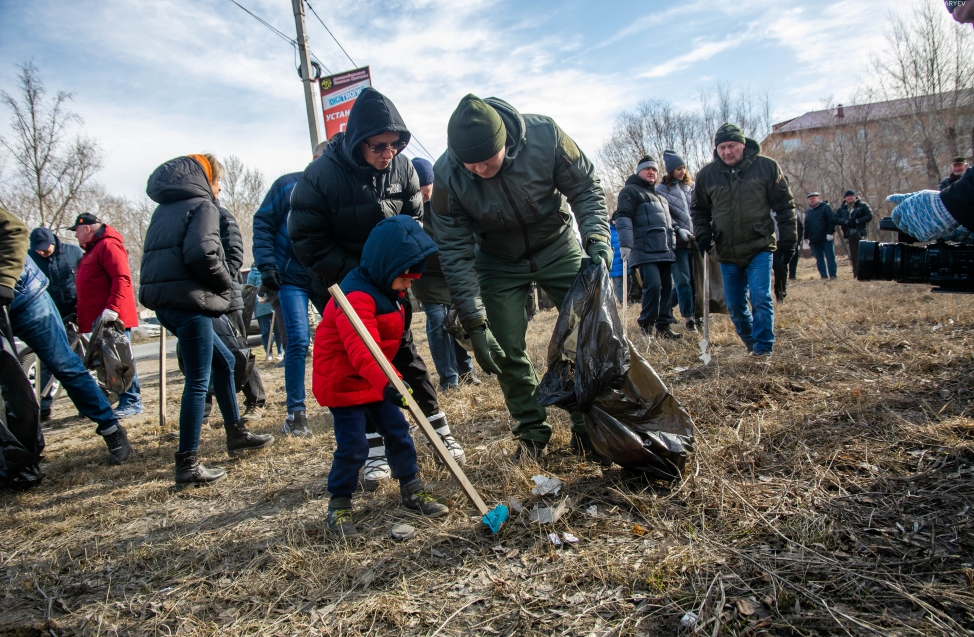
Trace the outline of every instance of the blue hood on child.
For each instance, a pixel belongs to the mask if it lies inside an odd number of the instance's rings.
[[[342,290],[347,294],[353,290],[362,289],[362,283],[367,282],[387,297],[398,297],[399,293],[392,290],[391,286],[396,278],[406,272],[421,273],[429,256],[437,252],[436,246],[431,239],[414,219],[406,215],[397,215],[383,220],[373,228],[364,246],[359,267],[349,273],[341,285]]]

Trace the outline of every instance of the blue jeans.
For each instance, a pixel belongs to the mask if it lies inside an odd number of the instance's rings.
[[[262,342],[265,352],[270,353],[269,344],[271,335],[270,332],[272,318],[273,314],[265,314],[267,315],[258,316],[257,319],[260,329]],[[274,342],[279,355],[283,352],[280,332],[275,324]]]
[[[118,395],[119,401],[116,409],[120,410],[131,405],[137,405],[141,403],[140,387],[137,370],[137,366],[133,359],[133,366],[135,371],[132,383],[126,391]],[[130,341],[131,329],[125,329],[126,335]]]
[[[463,348],[443,326],[450,306],[444,304],[423,302],[422,306],[426,315],[426,331],[431,355],[438,374],[440,391],[444,391],[452,387],[458,386],[459,375],[470,373],[472,370],[470,353]]]
[[[738,335],[749,350],[759,354],[769,353],[773,350],[774,336],[774,310],[771,293],[771,285],[773,252],[761,252],[753,258],[746,267],[721,263],[720,268],[723,281],[725,302]],[[748,293],[752,310],[748,308]]]
[[[155,312],[163,327],[175,334],[178,340],[184,369],[184,386],[180,408],[180,421],[179,452],[197,451],[204,413],[205,400],[211,377],[211,368],[213,379],[213,391],[226,425],[239,423],[240,416],[233,379],[234,357],[227,347],[214,333],[211,318],[202,314],[179,310],[161,309]]]
[[[306,358],[310,341],[310,327],[308,319],[308,306],[310,298],[306,289],[285,283],[279,290],[278,297],[282,311],[287,339],[285,362],[285,375],[286,405],[288,414],[305,410],[305,382]],[[322,308],[316,306],[320,314]]]
[[[79,356],[71,349],[60,315],[51,297],[43,292],[26,305],[20,307],[10,315],[14,334],[30,347],[44,366],[59,380],[80,413],[97,424],[96,433],[103,435],[113,432],[118,423],[106,396],[89,373]]]
[[[694,298],[691,283],[690,249],[685,247],[676,247],[676,260],[672,265],[673,282],[681,315],[684,321],[691,320],[694,315]]]
[[[399,408],[385,401],[362,405],[330,408],[333,418],[336,446],[333,456],[333,462],[328,478],[328,490],[333,498],[350,497],[358,486],[358,473],[368,458],[369,444],[365,434],[367,420],[374,424],[383,437],[388,461],[393,476],[403,484],[413,479],[418,472],[416,450],[409,432],[409,425]]]
[[[833,241],[819,241],[810,243],[814,255],[819,273],[822,279],[836,278],[837,271]]]

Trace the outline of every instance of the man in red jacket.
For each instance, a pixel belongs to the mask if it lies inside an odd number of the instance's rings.
[[[138,317],[127,253],[122,236],[112,227],[103,223],[92,213],[82,213],[69,229],[75,232],[79,244],[85,253],[78,265],[76,274],[77,306],[77,319],[80,331],[90,332],[95,321],[99,316],[106,321],[120,320],[129,335],[131,328],[138,326]],[[116,417],[123,418],[143,413],[137,370],[132,384],[127,391],[119,395],[119,403],[115,410]]]

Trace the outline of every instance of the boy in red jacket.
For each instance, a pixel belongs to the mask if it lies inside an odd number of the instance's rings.
[[[320,405],[329,407],[333,415],[336,446],[328,479],[328,490],[331,496],[327,525],[330,535],[339,538],[359,535],[352,520],[351,496],[358,486],[358,474],[368,457],[369,446],[365,433],[366,419],[374,422],[383,436],[393,477],[399,480],[403,506],[429,517],[447,515],[449,508],[437,502],[418,475],[416,452],[402,408],[406,400],[387,380],[383,372],[336,303],[330,300],[315,335],[312,390]],[[426,258],[437,251],[435,244],[411,217],[400,215],[382,220],[370,233],[363,250],[360,266],[349,273],[341,283],[341,289],[389,361],[397,353],[405,327],[404,298],[412,280],[419,278],[425,266]]]

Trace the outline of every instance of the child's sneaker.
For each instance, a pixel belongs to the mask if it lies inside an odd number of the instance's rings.
[[[463,466],[465,462],[465,454],[463,449],[453,436],[444,413],[441,411],[429,417],[428,421],[433,426],[435,431],[458,465]],[[434,456],[438,462],[442,463],[441,459],[434,451]],[[432,450],[432,445],[427,439],[426,443]]]
[[[400,487],[402,499],[402,505],[407,508],[418,512],[427,517],[440,517],[448,514],[449,510],[447,506],[437,502],[426,484],[420,478],[416,478]]]
[[[326,525],[329,535],[335,539],[344,539],[356,537],[360,535],[352,520],[352,508],[338,508],[336,509],[330,509],[327,518]]]
[[[364,490],[370,492],[376,491],[380,485],[380,481],[391,478],[391,470],[385,456],[373,456],[368,458],[364,466],[362,484]]]

